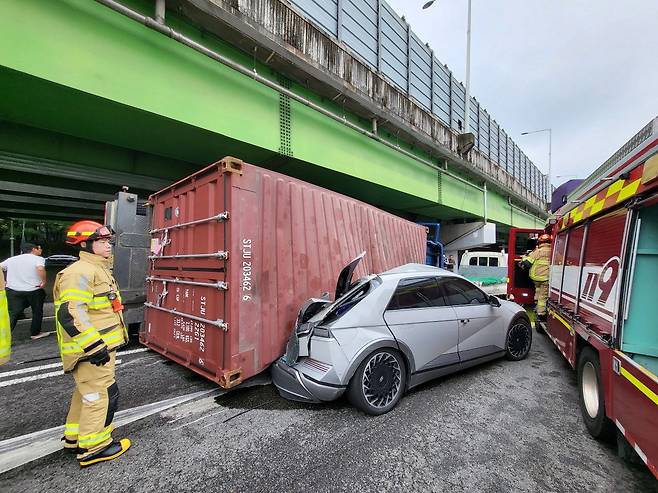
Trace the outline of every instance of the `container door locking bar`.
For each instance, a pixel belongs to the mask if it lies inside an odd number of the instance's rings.
[[[228,283],[221,281],[214,283],[208,283],[191,281],[187,281],[181,280],[177,278],[172,279],[170,278],[162,278],[151,276],[146,278],[146,282],[154,282],[159,281],[165,283],[173,283],[177,284],[197,286],[206,287],[212,288],[220,290],[228,290]]]
[[[180,223],[162,228],[154,229],[150,231],[151,234],[163,231],[168,231],[172,229],[180,228],[193,225],[201,224],[214,221],[219,221],[217,222],[225,221],[229,219],[229,211],[225,211],[211,217],[184,223]]]
[[[228,251],[217,251],[219,252],[200,254],[183,254],[171,255],[151,256],[147,257],[151,260],[166,259],[174,259],[197,258],[216,258],[220,260],[224,260],[228,259]]]
[[[216,320],[212,320],[206,319],[182,312],[180,312],[174,309],[169,309],[157,306],[149,302],[143,303],[146,307],[176,315],[218,327],[224,331],[228,331],[228,324],[220,319]]]

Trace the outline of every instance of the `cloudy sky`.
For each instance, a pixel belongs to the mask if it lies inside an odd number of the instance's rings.
[[[471,94],[479,101],[542,171],[546,172],[548,160],[548,135],[543,133],[521,137],[521,132],[551,127],[553,131],[553,185],[558,185],[571,178],[585,177],[601,164],[658,113],[658,0],[472,0]],[[438,0],[427,10],[420,10],[425,0],[386,0],[409,24],[422,41],[428,42],[441,62],[447,64],[459,81],[465,80],[467,0]]]

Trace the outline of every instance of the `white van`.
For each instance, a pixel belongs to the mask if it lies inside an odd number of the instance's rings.
[[[499,296],[506,296],[507,288],[507,263],[508,257],[504,250],[500,252],[484,251],[467,251],[462,256],[460,261],[458,273],[477,285],[488,294]]]

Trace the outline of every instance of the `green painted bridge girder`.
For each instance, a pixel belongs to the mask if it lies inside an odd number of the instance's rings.
[[[20,152],[20,142],[31,141],[30,152],[52,153],[78,163],[175,178],[228,154],[338,190],[388,209],[440,219],[485,217],[483,191],[391,149],[179,43],[90,0],[2,0],[0,20],[0,116],[7,134],[0,138],[1,149]],[[243,65],[254,67],[259,73],[276,81],[280,76],[228,44],[168,13],[167,24]],[[510,205],[502,194],[487,192],[487,219],[507,225],[535,227],[544,221]],[[340,114],[342,108],[287,80],[292,90]],[[153,1],[122,0],[126,4],[151,15]],[[397,144],[428,161],[432,158],[402,141]],[[344,117],[367,128],[370,123],[348,113]],[[70,148],[62,149],[64,140]]]

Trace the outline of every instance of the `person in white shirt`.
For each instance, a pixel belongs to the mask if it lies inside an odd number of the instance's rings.
[[[41,246],[30,243],[24,243],[21,249],[23,253],[8,259],[0,263],[2,270],[6,272],[6,292],[10,318],[10,325],[13,332],[19,318],[28,305],[32,308],[31,339],[38,339],[53,333],[40,331],[43,315],[43,305],[45,297],[44,287],[46,282],[45,260],[41,255],[42,251]]]

